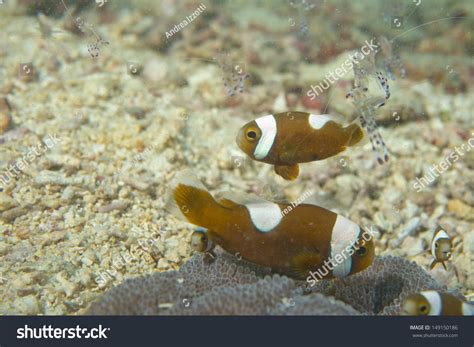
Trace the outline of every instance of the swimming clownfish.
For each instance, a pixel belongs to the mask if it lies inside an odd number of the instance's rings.
[[[451,240],[449,236],[443,228],[438,225],[435,230],[432,241],[431,246],[431,254],[433,255],[434,259],[429,269],[433,269],[440,262],[447,271],[447,268],[444,262],[450,259],[452,252],[452,245]]]
[[[307,278],[310,271],[315,270],[321,273],[321,278],[343,277],[359,272],[371,265],[374,257],[374,245],[371,237],[367,240],[363,230],[356,224],[340,215],[318,206],[302,203],[296,206],[286,203],[274,203],[255,196],[233,196],[229,193],[216,200],[206,189],[188,170],[178,174],[170,185],[169,199],[167,208],[190,223],[206,229],[204,239],[201,231],[193,236],[194,248],[202,251],[212,248],[207,242],[212,242],[232,254],[239,254],[245,260],[270,268],[276,272],[300,279]]]
[[[462,301],[452,295],[445,293],[440,293],[434,290],[430,290],[410,295],[405,299],[401,306],[401,315],[410,315],[415,316],[424,315],[447,316],[460,316],[465,315],[469,316],[474,315],[474,305],[468,302]]]
[[[328,115],[315,115],[303,112],[294,112],[290,111],[258,118],[244,125],[240,130],[237,136],[236,141],[240,149],[253,159],[273,165],[277,174],[287,180],[295,180],[298,176],[300,163],[322,160],[333,156],[358,143],[363,138],[364,134],[360,126],[354,123],[344,127]]]

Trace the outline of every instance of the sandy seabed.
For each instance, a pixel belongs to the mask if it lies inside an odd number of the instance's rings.
[[[423,78],[398,80],[393,83],[391,100],[379,114],[382,134],[391,152],[388,164],[378,165],[368,144],[351,149],[339,156],[320,162],[300,165],[301,173],[296,182],[286,182],[276,176],[269,165],[253,162],[239,151],[234,140],[238,129],[248,121],[262,115],[293,109],[319,112],[303,99],[293,102],[286,92],[290,83],[306,88],[347,57],[347,51],[339,53],[328,63],[312,64],[302,61],[288,69],[280,67],[291,62],[297,55],[289,37],[283,36],[276,46],[247,27],[238,32],[222,26],[217,18],[206,32],[206,15],[216,12],[209,4],[207,10],[172,40],[166,54],[152,45],[162,45],[149,31],[165,32],[168,24],[155,28],[155,22],[138,10],[117,12],[109,23],[104,18],[97,31],[106,34],[107,43],[98,42],[90,31],[81,36],[63,28],[68,19],[45,19],[57,33],[42,32],[35,17],[12,11],[0,16],[0,100],[0,125],[4,123],[0,152],[0,164],[3,186],[0,196],[0,314],[77,314],[105,290],[129,277],[177,268],[193,254],[189,243],[192,227],[164,211],[167,184],[177,171],[190,167],[213,192],[228,190],[254,192],[261,195],[296,200],[307,191],[315,192],[312,199],[364,226],[375,226],[379,232],[376,242],[376,253],[406,256],[428,269],[432,259],[428,251],[434,226],[439,223],[449,232],[454,244],[453,256],[446,271],[439,265],[430,273],[441,283],[467,294],[473,291],[474,207],[473,93],[471,84],[461,93],[451,93]],[[228,77],[213,57],[224,48],[224,40],[252,42],[247,50],[259,53],[253,64],[241,64],[251,75],[242,94],[229,97],[221,79]],[[463,145],[464,154],[420,193],[413,188],[416,177],[428,176],[430,166],[438,164]],[[344,98],[353,75],[345,77],[332,88],[329,110],[349,117],[352,105]],[[92,58],[87,45],[95,42],[99,57]],[[89,13],[83,16],[85,23],[97,21],[97,15]],[[178,22],[183,15],[168,16],[168,23]],[[242,51],[237,50],[235,61],[245,61]]]

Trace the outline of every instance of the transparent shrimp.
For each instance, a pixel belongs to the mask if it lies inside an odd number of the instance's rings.
[[[390,96],[390,90],[388,82],[383,73],[379,71],[375,71],[375,52],[370,54],[355,61],[353,65],[354,75],[354,87],[346,96],[347,98],[351,97],[354,105],[357,111],[358,118],[362,127],[366,132],[376,156],[377,161],[380,165],[388,161],[389,156],[387,147],[381,135],[375,120],[376,110],[384,105]],[[379,86],[384,92],[384,96],[369,96],[369,78],[374,78]]]
[[[381,135],[377,124],[375,121],[375,112],[380,102],[380,98],[372,97],[364,100],[359,103],[355,102],[356,107],[361,126],[366,131],[370,141],[372,149],[375,153],[377,161],[380,164],[387,162],[389,158],[388,151],[387,147]]]
[[[238,89],[240,94],[244,92],[244,81],[250,77],[249,73],[245,73],[240,65],[233,65],[228,59],[228,55],[225,56],[221,55],[215,58],[216,62],[223,72],[222,80],[226,89],[228,97],[232,97]]]
[[[316,4],[310,2],[306,0],[300,0],[298,1],[294,0],[290,0],[289,2],[290,6],[295,7],[297,8],[300,24],[300,29],[299,33],[301,37],[305,37],[308,35],[309,31],[309,26],[305,13],[316,7]]]
[[[406,70],[405,66],[401,61],[399,54],[395,52],[392,45],[386,37],[382,36],[378,39],[380,44],[382,53],[384,57],[383,63],[386,71],[391,80],[395,80],[395,71],[399,70],[400,77],[403,79],[406,77]]]

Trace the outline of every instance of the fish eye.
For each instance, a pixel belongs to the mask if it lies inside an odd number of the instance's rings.
[[[357,255],[360,256],[365,256],[367,252],[367,249],[364,247],[360,247],[356,252]]]
[[[207,249],[208,245],[208,239],[204,232],[198,231],[196,231],[192,234],[191,243],[192,246],[196,251],[203,252]]]
[[[428,307],[425,305],[421,305],[419,309],[422,314],[426,314],[428,311]]]
[[[249,140],[253,140],[257,137],[257,133],[255,131],[251,130],[249,130],[246,134],[246,135]]]

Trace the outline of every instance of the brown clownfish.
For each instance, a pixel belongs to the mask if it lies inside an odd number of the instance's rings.
[[[474,305],[469,302],[462,301],[455,297],[447,293],[443,293],[433,290],[426,291],[423,291],[419,293],[409,295],[404,301],[401,306],[401,315],[408,315],[417,316],[422,315],[449,316],[460,316],[465,315],[470,316],[474,315]]]
[[[276,272],[300,279],[306,278],[313,271],[317,271],[321,279],[347,276],[363,270],[372,264],[374,256],[374,245],[372,239],[365,237],[366,233],[356,224],[342,216],[316,205],[302,203],[296,206],[288,203],[274,203],[253,195],[237,196],[228,193],[217,199],[212,196],[198,179],[187,170],[178,174],[170,185],[169,199],[167,209],[191,223],[206,229],[205,237],[201,234],[193,235],[194,248],[202,251],[212,248],[206,242],[212,242],[232,254],[239,254],[245,260],[270,268]]]
[[[236,141],[240,149],[253,159],[273,165],[277,174],[287,180],[295,180],[299,173],[299,163],[323,160],[344,151],[347,147],[356,145],[364,136],[363,130],[358,124],[354,123],[344,127],[328,115],[315,115],[304,112],[295,112],[291,111],[261,117],[246,124],[241,128],[237,136]]]
[[[438,225],[435,230],[432,241],[431,246],[431,254],[433,255],[434,259],[429,269],[433,269],[440,262],[447,271],[447,268],[444,262],[449,260],[452,254],[452,243],[450,237],[442,227]]]

